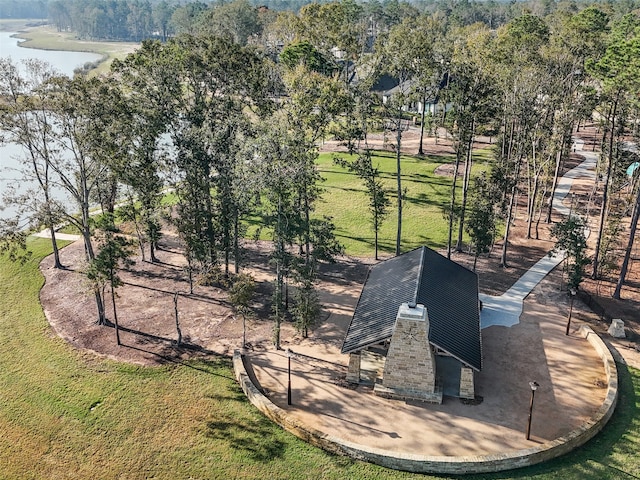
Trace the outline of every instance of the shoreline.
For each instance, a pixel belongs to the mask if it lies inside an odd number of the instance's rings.
[[[92,53],[102,56],[95,68],[91,69],[91,74],[101,74],[109,71],[111,63],[115,58],[122,59],[139,48],[140,43],[124,42],[106,42],[77,40],[72,32],[59,32],[44,20],[36,20],[25,19],[21,20],[0,20],[0,31],[13,33],[12,37],[19,39],[19,47],[50,51],[62,51]]]

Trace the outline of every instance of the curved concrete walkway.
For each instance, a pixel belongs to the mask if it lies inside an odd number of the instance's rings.
[[[293,406],[283,404],[283,395],[265,388],[265,384],[278,386],[279,392],[283,391],[286,368],[282,365],[286,355],[273,351],[266,359],[252,351],[251,358],[236,350],[233,360],[235,375],[248,399],[266,416],[289,432],[310,443],[331,452],[395,469],[424,473],[462,474],[492,472],[530,466],[562,455],[585,443],[601,430],[613,414],[618,396],[617,373],[615,362],[603,341],[587,326],[583,325],[577,335],[588,342],[604,367],[604,399],[588,416],[582,408],[571,412],[576,402],[566,403],[559,398],[553,399],[554,406],[537,401],[535,431],[554,427],[568,417],[577,421],[573,428],[559,436],[537,436],[527,442],[517,426],[509,428],[507,418],[525,409],[526,399],[520,405],[512,399],[503,405],[507,410],[493,411],[491,422],[478,411],[481,406],[453,404],[425,408],[419,404],[386,400],[362,391],[360,386],[355,390],[335,385],[335,367],[317,358],[296,354]],[[562,387],[572,395],[580,394],[572,384]],[[264,384],[256,376],[256,367],[260,368]],[[571,354],[563,363],[576,361]],[[502,396],[507,398],[510,394],[503,391]],[[552,336],[563,335],[556,331]]]
[[[73,241],[79,240],[81,237],[81,235],[75,234],[69,234],[57,232],[55,233],[56,240]],[[51,234],[49,229],[46,229],[39,232],[33,234],[34,237],[45,238],[51,239]]]
[[[564,259],[563,255],[544,256],[532,267],[506,292],[499,296],[492,296],[481,294],[480,298],[483,303],[483,309],[481,313],[481,328],[486,328],[493,325],[498,325],[508,327],[515,325],[519,322],[524,300],[538,283],[547,275]],[[568,172],[558,180],[553,203],[554,209],[562,215],[569,216],[571,209],[562,203],[569,193],[575,179],[581,177],[594,178],[599,154],[584,150],[584,142],[574,137],[574,150],[586,158],[583,162]]]

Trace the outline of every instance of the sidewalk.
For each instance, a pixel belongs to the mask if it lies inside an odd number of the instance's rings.
[[[56,232],[55,234],[56,240],[73,241],[79,240],[81,237],[81,235]],[[33,234],[34,237],[45,238],[51,239],[51,234],[49,228]]]
[[[535,286],[547,275],[565,258],[561,255],[544,256],[506,292],[500,296],[492,296],[481,294],[480,298],[483,303],[483,309],[481,313],[481,328],[486,328],[493,325],[498,325],[509,327],[517,324],[521,315],[523,302]],[[591,178],[595,177],[595,170],[599,154],[583,150],[584,142],[579,139],[574,139],[574,150],[578,152],[585,157],[584,161],[559,179],[554,196],[553,208],[562,215],[567,216],[571,213],[570,208],[563,204],[576,178],[584,177]]]

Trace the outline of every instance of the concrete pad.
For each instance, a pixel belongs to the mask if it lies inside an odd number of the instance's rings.
[[[559,437],[575,429],[594,414],[605,398],[605,375],[601,360],[585,339],[577,337],[574,329],[568,338],[564,333],[568,307],[566,296],[557,292],[555,281],[538,286],[525,304],[520,323],[510,328],[494,326],[483,330],[484,368],[476,377],[476,392],[484,398],[479,405],[464,404],[460,399],[445,397],[442,406],[413,401],[388,400],[374,395],[370,384],[353,387],[345,381],[349,356],[339,354],[340,342],[328,342],[320,336],[301,341],[300,345],[282,344],[293,348],[297,355],[292,361],[292,406],[287,406],[287,357],[284,351],[267,350],[246,352],[261,386],[268,397],[300,422],[349,442],[405,453],[452,456],[496,453],[531,447]],[[536,395],[532,425],[532,441],[525,440],[525,433],[530,393],[528,382],[535,380],[541,385]],[[378,367],[373,357],[363,363],[375,371]],[[332,325],[333,315],[326,322]]]
[[[285,352],[272,350],[249,352],[247,356],[265,393],[271,401],[305,424],[349,442],[407,454],[455,456],[489,454],[528,448],[563,436],[580,426],[596,412],[605,399],[606,375],[600,357],[584,338],[565,334],[567,297],[543,280],[564,257],[558,255],[541,259],[501,297],[480,296],[484,304],[481,319],[484,360],[483,372],[476,374],[476,392],[482,401],[478,404],[463,403],[458,398],[446,397],[442,405],[386,399],[373,395],[371,385],[350,386],[345,379],[349,356],[339,354],[340,344],[356,299],[337,308],[327,320],[333,341],[327,341],[320,330],[315,339],[307,339],[296,347],[297,357],[292,363],[293,404],[288,407],[286,399],[288,377]],[[585,156],[585,161],[565,175],[559,182],[554,205],[561,214],[568,215],[571,209],[562,204],[575,178],[593,175],[598,155],[583,151],[583,141],[574,138],[574,147]],[[536,393],[530,440],[525,438],[528,409],[531,397],[530,380],[541,384]],[[376,362],[365,362],[370,376],[375,378]]]

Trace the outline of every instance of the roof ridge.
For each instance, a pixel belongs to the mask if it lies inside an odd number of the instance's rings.
[[[418,273],[418,278],[416,283],[416,287],[413,298],[414,303],[418,304],[418,293],[420,289],[422,282],[424,266],[426,255],[426,246],[421,246],[420,249],[421,249],[420,266]],[[426,304],[424,308],[427,308]],[[427,311],[428,313],[428,308]]]

